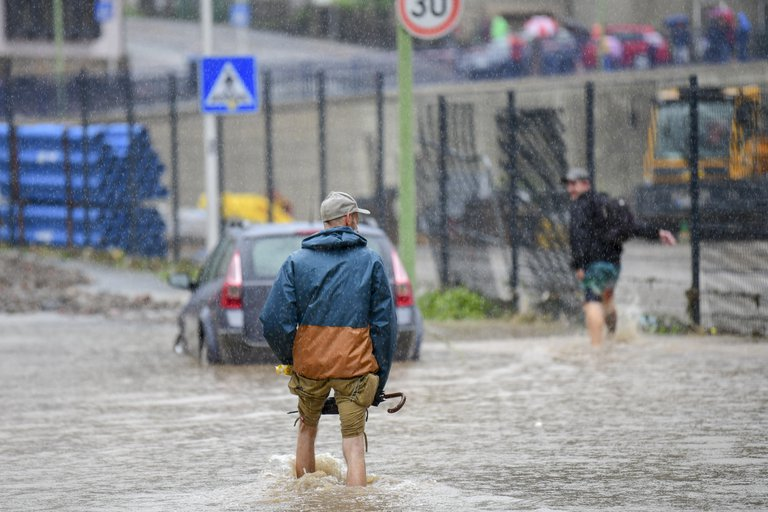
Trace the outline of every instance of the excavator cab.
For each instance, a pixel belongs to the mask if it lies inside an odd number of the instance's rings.
[[[740,87],[700,88],[698,92],[698,174],[700,186],[700,208],[703,231],[718,236],[731,236],[744,231],[750,238],[768,210],[768,111],[763,103],[759,86]],[[644,184],[637,189],[636,200],[639,217],[673,229],[689,224],[690,206],[690,90],[686,88],[672,88],[660,90],[652,108],[643,165]],[[768,231],[763,226],[757,231]]]

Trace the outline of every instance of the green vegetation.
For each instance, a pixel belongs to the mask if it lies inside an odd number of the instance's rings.
[[[643,315],[640,320],[639,324],[642,331],[655,334],[686,334],[695,331],[689,324],[677,318],[669,316],[661,316]]]
[[[475,292],[463,287],[446,289],[429,292],[419,297],[418,304],[425,319],[434,320],[469,319],[478,319],[496,315],[496,307],[492,302]]]

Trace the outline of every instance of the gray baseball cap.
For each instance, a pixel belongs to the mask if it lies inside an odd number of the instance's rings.
[[[350,195],[344,192],[332,191],[321,204],[320,210],[321,220],[324,222],[339,218],[351,213],[355,213],[370,214],[370,211],[359,207],[355,199]]]
[[[565,183],[582,180],[589,180],[590,178],[588,172],[582,168],[575,167],[568,170],[565,177],[561,178],[561,182]]]

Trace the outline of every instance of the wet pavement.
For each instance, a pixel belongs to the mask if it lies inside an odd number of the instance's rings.
[[[215,24],[213,28],[213,55],[231,55],[251,53],[257,57],[259,65],[268,67],[315,64],[377,63],[381,64],[397,62],[395,52],[322,39],[296,36],[268,30],[246,30],[242,32],[226,24]],[[171,70],[187,72],[191,61],[197,58],[202,49],[200,24],[196,22],[158,18],[128,17],[126,21],[126,36],[127,50],[133,69],[138,75],[158,73],[165,73]]]
[[[381,407],[372,409],[368,423],[370,487],[350,490],[340,484],[344,470],[336,417],[323,417],[318,443],[320,473],[295,481],[291,472],[295,432],[289,411],[296,407],[285,377],[276,376],[271,366],[202,367],[192,357],[175,355],[170,348],[175,331],[171,315],[136,316],[130,312],[122,316],[39,314],[0,315],[0,404],[0,493],[2,510],[143,510],[375,511],[578,510],[768,510],[768,343],[725,337],[640,337],[594,350],[583,335],[506,339],[504,335],[462,341],[449,326],[427,337],[421,362],[395,364],[388,391],[404,391],[409,399],[402,412],[390,415]]]

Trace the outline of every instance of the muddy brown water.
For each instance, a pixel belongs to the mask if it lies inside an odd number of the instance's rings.
[[[65,316],[54,314],[0,315],[0,509],[11,511],[233,510],[284,511],[664,510],[768,510],[768,343],[721,337],[641,337],[591,350],[583,334],[535,338],[425,342],[422,361],[395,365],[388,390],[406,392],[409,401],[401,412],[389,415],[380,407],[370,411],[368,469],[372,484],[361,490],[342,486],[344,467],[336,417],[323,417],[317,448],[319,472],[297,481],[293,476],[294,417],[285,413],[296,406],[285,377],[278,377],[271,366],[202,367],[191,358],[170,351],[175,328],[169,317]]]

